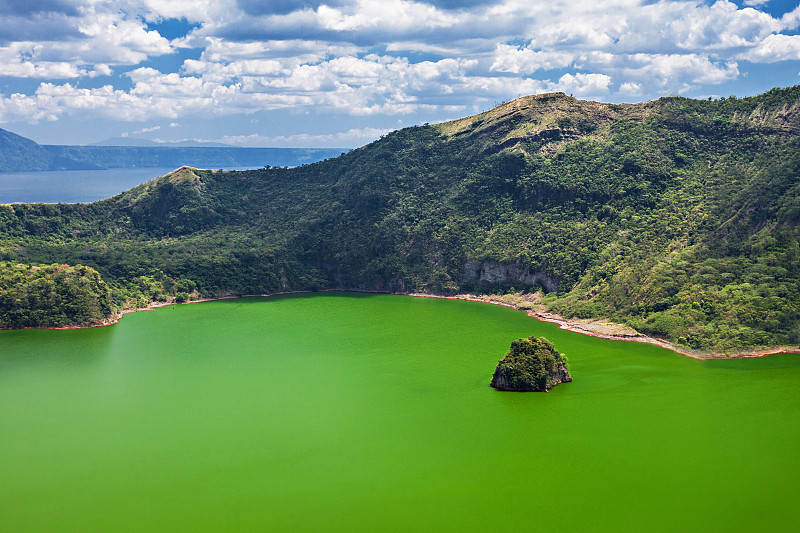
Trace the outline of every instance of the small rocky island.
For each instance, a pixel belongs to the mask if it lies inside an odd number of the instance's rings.
[[[498,390],[515,391],[547,391],[554,386],[560,383],[573,381],[568,371],[566,357],[558,352],[550,341],[542,337],[530,337],[513,341],[509,352],[499,362],[490,385]]]

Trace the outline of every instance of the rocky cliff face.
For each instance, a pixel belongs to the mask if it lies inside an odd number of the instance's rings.
[[[484,283],[491,285],[496,285],[528,287],[540,286],[547,292],[557,291],[559,287],[557,280],[542,270],[532,272],[530,268],[520,263],[505,264],[491,260],[478,261],[473,259],[464,265],[464,273],[466,281]]]
[[[520,387],[519,384],[510,373],[496,370],[490,385],[496,389],[506,391],[518,391],[522,392],[539,391],[547,391],[554,386],[558,384],[573,381],[568,371],[563,365],[559,365],[552,373],[548,375],[547,382],[547,388],[535,388],[531,386]]]

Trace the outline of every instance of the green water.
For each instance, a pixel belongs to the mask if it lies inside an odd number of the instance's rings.
[[[127,316],[116,326],[86,330],[0,332],[0,531],[414,531],[502,529],[580,531],[796,531],[800,517],[800,357],[787,355],[757,359],[700,362],[644,344],[604,341],[566,332],[509,309],[480,303],[392,296],[327,293],[177,306]],[[514,338],[543,334],[570,358],[574,380],[547,393],[500,393],[487,386],[495,365]]]

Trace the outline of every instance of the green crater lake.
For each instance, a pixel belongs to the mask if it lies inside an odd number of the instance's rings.
[[[421,530],[698,531],[795,531],[800,520],[800,357],[786,354],[759,359],[696,361],[647,344],[606,341],[568,332],[510,309],[482,303],[385,295],[323,293],[173,306],[126,316],[117,326],[65,331],[33,330],[0,332],[0,531],[417,531]],[[545,336],[569,357],[574,380],[545,393],[504,393],[488,387],[495,366],[514,339],[532,335]]]

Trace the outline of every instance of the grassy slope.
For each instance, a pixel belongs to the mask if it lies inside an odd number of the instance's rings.
[[[751,98],[704,101],[670,98],[633,106],[579,101],[559,94],[521,98],[485,113],[441,125],[407,128],[336,159],[297,168],[238,172],[182,170],[101,202],[88,205],[20,205],[0,207],[0,259],[26,262],[84,264],[96,268],[112,287],[114,301],[131,305],[182,293],[212,295],[337,288],[443,293],[549,288],[548,305],[567,316],[607,316],[646,332],[698,349],[718,350],[800,343],[800,254],[798,250],[800,143],[799,87]]]

